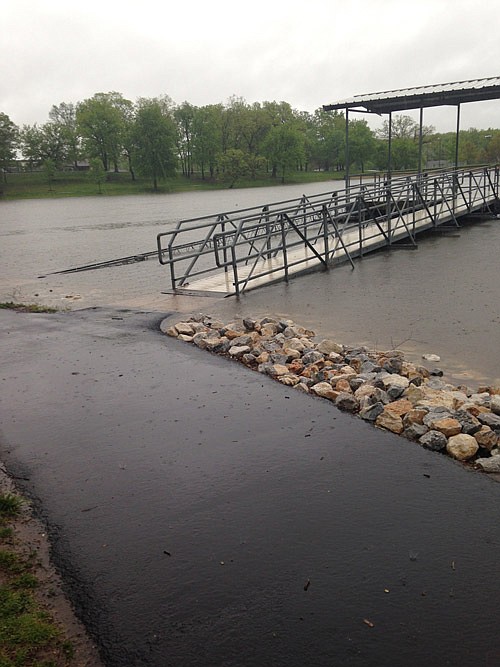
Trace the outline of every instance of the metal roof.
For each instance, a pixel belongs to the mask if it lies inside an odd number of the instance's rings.
[[[415,87],[356,96],[331,104],[322,106],[325,111],[329,111],[337,109],[357,109],[379,114],[412,109],[446,105],[458,105],[463,103],[496,99],[500,99],[500,77],[485,78],[451,83]]]

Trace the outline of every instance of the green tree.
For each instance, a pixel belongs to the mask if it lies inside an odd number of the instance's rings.
[[[42,151],[42,132],[36,123],[32,125],[24,125],[20,131],[19,136],[19,144],[24,159],[28,162],[29,168],[31,170],[43,162]]]
[[[53,162],[56,169],[61,169],[64,165],[68,152],[63,128],[58,124],[52,122],[48,122],[39,127],[36,123],[31,126],[27,125],[23,126],[20,135],[20,144],[24,158],[29,162],[31,168],[43,164],[47,159]]]
[[[349,149],[350,163],[356,164],[361,171],[364,171],[366,161],[371,159],[374,150],[375,138],[373,133],[365,120],[354,120],[349,122]]]
[[[54,180],[56,171],[56,165],[53,159],[48,158],[43,161],[42,165],[49,187],[49,191],[52,192],[52,184]]]
[[[19,133],[19,129],[11,120],[7,114],[0,112],[0,168],[3,174],[3,182],[6,183],[7,179],[6,175],[11,163],[15,158],[18,145]]]
[[[98,193],[102,195],[102,185],[106,180],[106,173],[103,167],[101,160],[98,158],[92,158],[89,163],[90,168],[88,173],[90,180],[98,186]]]
[[[76,108],[73,103],[68,103],[62,102],[58,105],[53,105],[49,113],[49,118],[52,124],[61,138],[64,146],[64,156],[67,161],[72,163],[76,169],[77,163],[80,156],[81,148],[81,143],[77,127]]]
[[[142,99],[139,104],[131,134],[133,147],[132,152],[132,159],[140,174],[151,179],[153,184],[153,189],[157,191],[159,181],[175,173],[175,164],[176,128],[175,123],[170,114],[166,113],[160,101],[156,99]]]
[[[312,136],[310,140],[311,152],[311,157],[317,167],[323,170],[329,171],[334,168],[338,170],[344,167],[345,147],[345,116],[337,111],[331,112],[326,112],[321,108],[315,111],[312,121]]]
[[[177,136],[178,152],[183,175],[190,178],[193,172],[193,125],[196,112],[196,108],[187,102],[185,102],[174,111],[174,116],[178,125],[178,132]]]
[[[118,168],[118,162],[122,152],[127,129],[127,118],[132,115],[133,105],[129,100],[124,99],[120,93],[112,92],[108,93],[98,93],[78,104],[76,114],[77,126],[84,140],[85,147],[90,157],[97,157],[101,159],[104,170],[108,171],[113,163],[116,172]]]
[[[263,150],[264,154],[268,159],[272,166],[273,170],[273,177],[280,170],[282,183],[285,181],[285,175],[287,171],[297,168],[298,163],[304,159],[304,135],[296,128],[293,125],[284,123],[279,125],[274,126],[269,132],[264,143]]]
[[[489,128],[486,132],[483,133],[483,138],[486,143],[483,145],[482,152],[482,160],[487,163],[492,164],[500,164],[500,131]]]
[[[237,180],[246,175],[248,168],[245,153],[240,149],[231,148],[219,156],[219,165],[229,183],[229,188],[233,188]]]
[[[217,162],[217,156],[221,149],[221,142],[222,136],[221,127],[222,105],[208,105],[200,108],[195,108],[192,127],[192,147],[193,159],[198,166],[201,172],[202,179],[204,179],[207,168],[212,179]]]

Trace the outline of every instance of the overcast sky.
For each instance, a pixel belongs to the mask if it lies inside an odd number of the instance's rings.
[[[98,92],[118,91],[130,100],[167,94],[178,104],[186,100],[196,105],[226,102],[231,95],[244,97],[249,103],[268,100],[288,101],[294,108],[311,112],[322,105],[355,95],[407,87],[480,78],[500,75],[500,2],[496,0],[415,0],[251,0],[245,3],[237,0],[83,0],[0,0],[0,109],[18,125],[47,122],[50,107],[61,102],[78,102]],[[500,101],[464,105],[461,114],[463,128],[500,128]],[[455,130],[455,109],[430,109],[425,111],[424,122],[442,131]]]

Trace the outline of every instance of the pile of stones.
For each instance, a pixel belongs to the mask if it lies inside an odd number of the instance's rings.
[[[500,472],[500,387],[479,387],[475,393],[464,386],[454,386],[439,380],[440,370],[433,371],[405,360],[403,353],[397,350],[375,351],[363,347],[353,348],[328,339],[317,341],[315,333],[287,320],[270,317],[259,319],[246,318],[226,324],[205,315],[196,315],[187,320],[170,326],[166,320],[161,326],[163,332],[205,350],[234,359],[253,369],[297,390],[327,399],[340,409],[355,414],[376,426],[418,442],[425,448],[447,454],[455,459],[471,463],[487,472]]]

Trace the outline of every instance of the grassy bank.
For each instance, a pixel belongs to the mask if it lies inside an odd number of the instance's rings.
[[[49,184],[46,175],[40,172],[7,174],[7,183],[0,183],[0,201],[5,200],[94,196],[99,196],[99,186],[90,179],[86,172],[65,172],[57,173],[53,181]],[[150,180],[137,178],[134,182],[128,173],[108,173],[106,182],[101,185],[101,196],[144,194],[153,192]],[[225,180],[203,180],[194,176],[189,179],[179,175],[159,184],[158,193],[170,193],[190,191],[226,189],[229,185]],[[285,184],[298,184],[338,180],[343,178],[343,172],[294,172],[285,179]],[[238,180],[234,187],[239,188],[274,186],[281,184],[281,179],[273,179],[269,174],[259,178]]]
[[[36,552],[23,553],[22,545],[20,549],[13,527],[21,511],[22,501],[19,496],[3,492],[0,496],[0,666],[5,667],[65,667],[71,664],[74,654],[73,644],[66,639],[60,626],[56,624],[36,594],[40,584],[38,576],[40,567]]]

